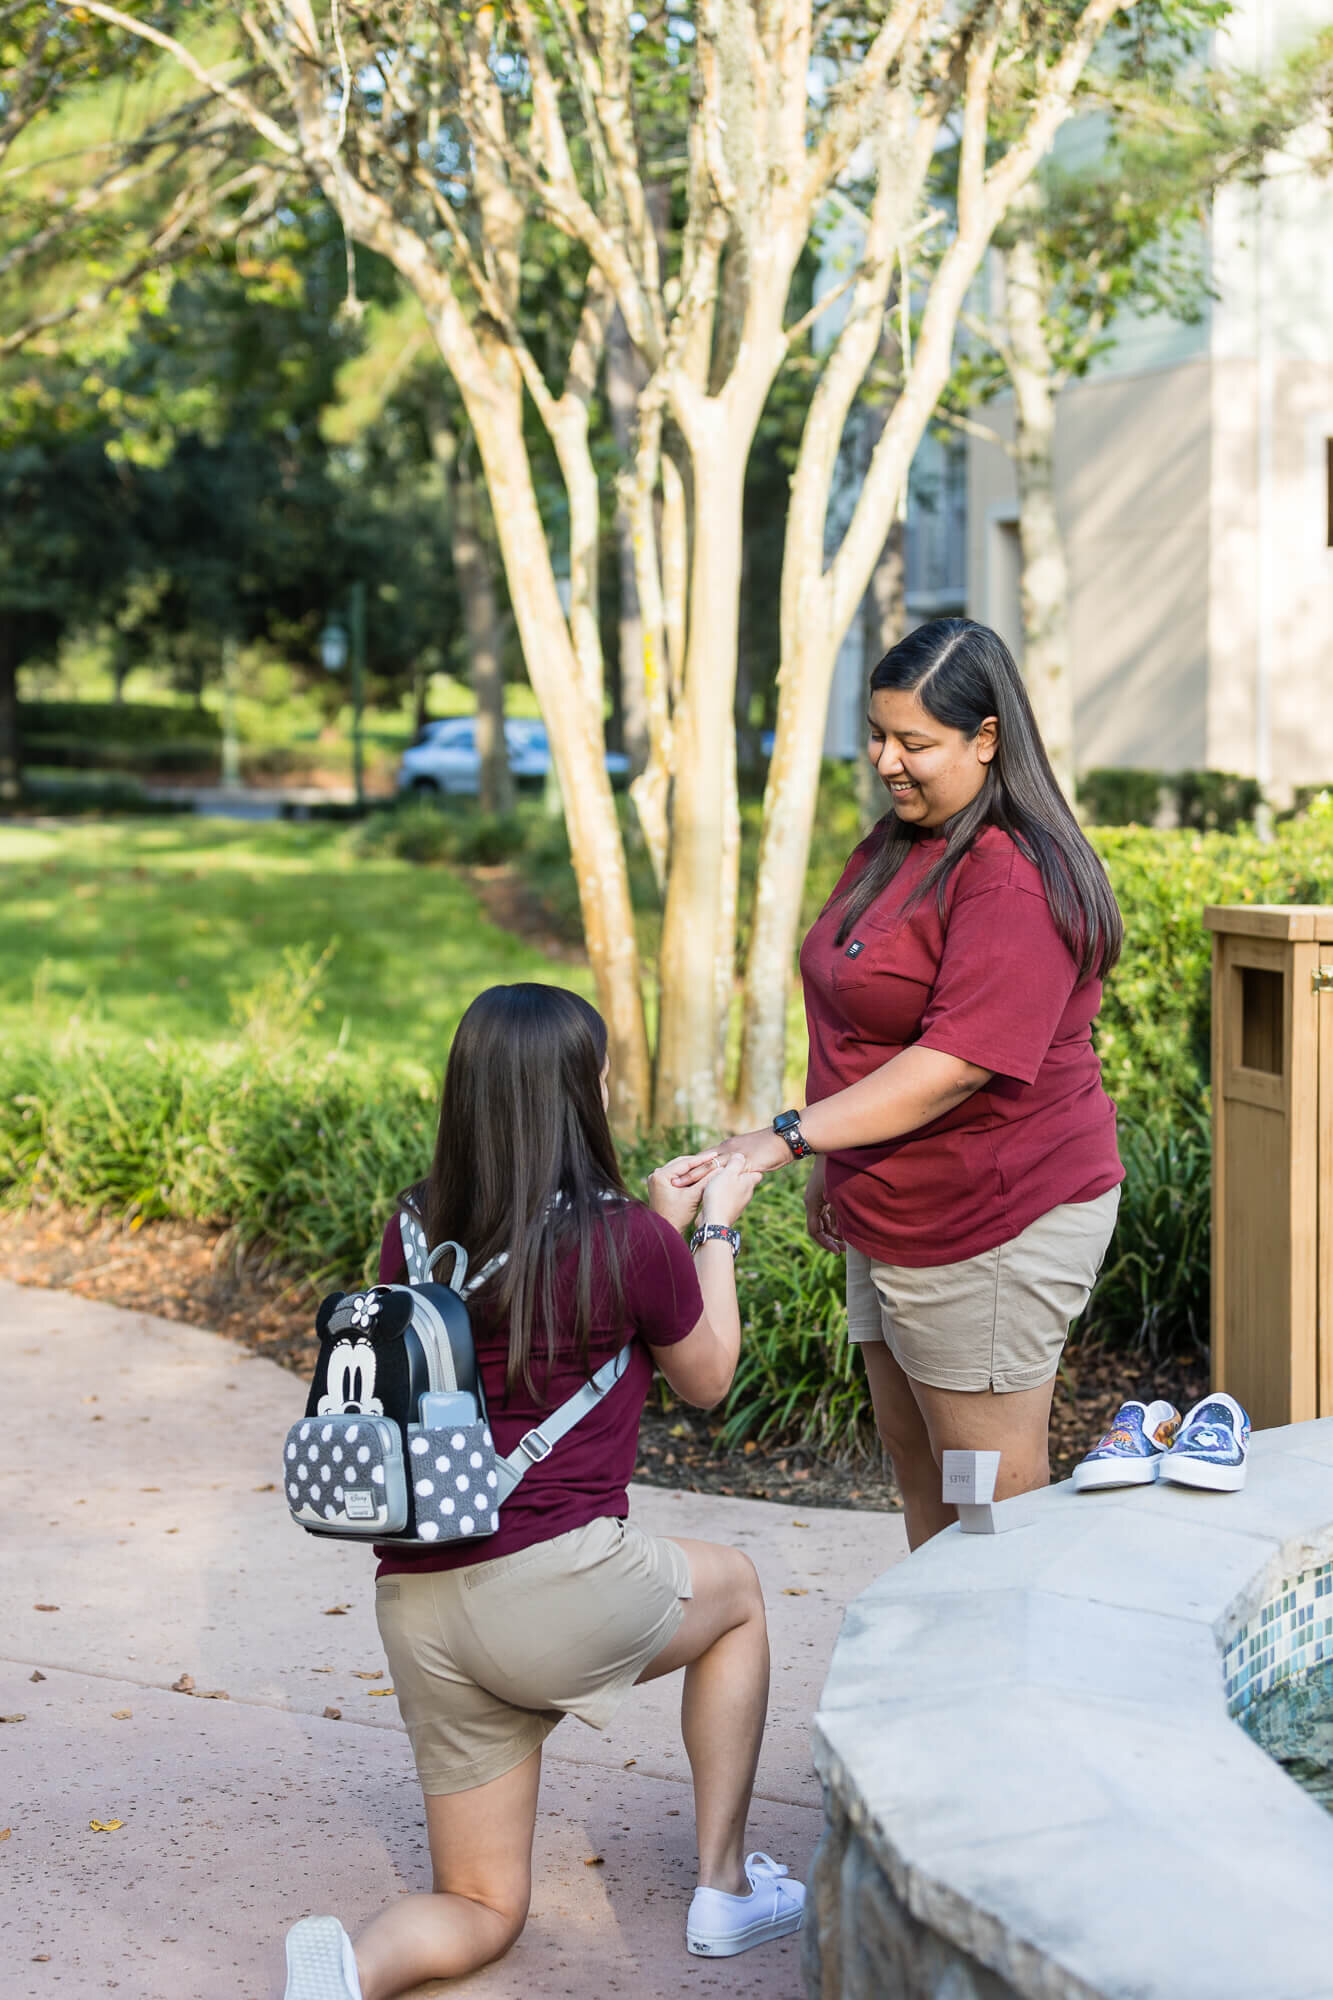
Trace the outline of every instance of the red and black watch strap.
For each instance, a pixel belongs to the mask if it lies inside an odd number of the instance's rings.
[[[810,1156],[813,1150],[804,1137],[800,1125],[800,1113],[793,1109],[778,1114],[773,1121],[773,1130],[783,1138],[796,1160]]]

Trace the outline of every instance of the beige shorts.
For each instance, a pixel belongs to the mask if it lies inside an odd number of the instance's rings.
[[[377,1620],[403,1720],[411,1741],[423,1793],[434,1795],[463,1791],[493,1780],[522,1763],[568,1713],[599,1729],[606,1726],[642,1671],[676,1633],[692,1590],[688,1559],[678,1543],[650,1536],[619,1519],[603,1518],[530,1548],[461,1569],[385,1577],[376,1582]]]
[[[1008,1242],[973,1258],[942,1266],[912,1268],[873,1261],[849,1245],[846,1255],[848,1335],[854,1343],[884,1342],[907,1376],[927,1386],[959,1391],[1015,1392],[1041,1386],[1055,1375],[1069,1328],[1086,1306],[1114,1230],[1121,1194],[1118,1186],[1090,1202],[1058,1205]]]

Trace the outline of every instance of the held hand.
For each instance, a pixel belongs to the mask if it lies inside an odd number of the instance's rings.
[[[839,1232],[836,1215],[824,1193],[825,1163],[821,1157],[816,1162],[809,1176],[804,1196],[808,1233],[812,1240],[822,1248],[838,1255],[845,1254],[846,1246]]]
[[[648,1177],[648,1203],[653,1212],[683,1232],[693,1220],[708,1178],[716,1172],[718,1165],[716,1153],[703,1155],[680,1156],[663,1164]],[[683,1182],[676,1178],[688,1168],[696,1176]]]
[[[772,1172],[792,1162],[793,1156],[785,1140],[770,1128],[766,1127],[722,1141],[711,1153],[688,1157],[676,1163],[676,1186],[689,1186],[704,1178],[716,1162],[739,1156],[749,1169],[756,1172]]]
[[[733,1227],[749,1203],[762,1178],[761,1172],[747,1165],[743,1157],[733,1153],[719,1163],[716,1170],[704,1186],[701,1215],[704,1222]]]

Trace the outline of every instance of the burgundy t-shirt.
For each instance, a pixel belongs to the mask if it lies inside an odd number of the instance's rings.
[[[932,839],[920,838],[897,875],[839,946],[843,893],[867,863],[879,835],[873,834],[854,851],[833,896],[805,938],[800,959],[809,1036],[807,1101],[813,1103],[855,1083],[913,1044],[931,1048],[995,1073],[990,1083],[952,1111],[898,1140],[828,1154],[825,1187],[846,1241],[873,1259],[914,1268],[962,1261],[1010,1240],[1055,1206],[1093,1200],[1122,1181],[1112,1104],[1106,1095],[1090,1030],[1102,1000],[1100,980],[1079,981],[1077,964],[1056,928],[1039,872],[1002,829],[988,827],[949,878],[942,918],[935,888],[908,913],[907,906],[940,850]]]
[[[585,1368],[573,1337],[578,1254],[575,1246],[557,1264],[555,1292],[557,1339],[555,1362],[548,1379],[545,1372],[546,1328],[539,1324],[532,1339],[535,1400],[520,1384],[511,1398],[506,1393],[507,1325],[488,1315],[484,1297],[469,1302],[473,1333],[492,1434],[499,1456],[508,1456],[524,1435],[581,1387],[589,1375],[633,1339],[630,1364],[617,1383],[543,1461],[533,1466],[500,1509],[500,1529],[492,1536],[418,1554],[378,1544],[379,1575],[465,1567],[513,1553],[604,1517],[624,1518],[628,1513],[628,1485],[635,1467],[640,1416],[655,1369],[648,1348],[673,1345],[693,1330],[704,1312],[701,1293],[689,1249],[675,1229],[639,1202],[627,1201],[608,1212],[620,1260],[624,1307],[620,1314],[595,1232],[589,1365]],[[385,1227],[378,1274],[382,1283],[405,1282],[406,1270],[397,1215]]]

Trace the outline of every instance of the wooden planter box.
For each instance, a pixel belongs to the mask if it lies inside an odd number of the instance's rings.
[[[1213,1381],[1239,1399],[1258,1428],[1333,1415],[1333,906],[1238,906],[1207,908],[1204,921],[1213,933],[1212,1016],[1213,1169],[1212,1324]]]

